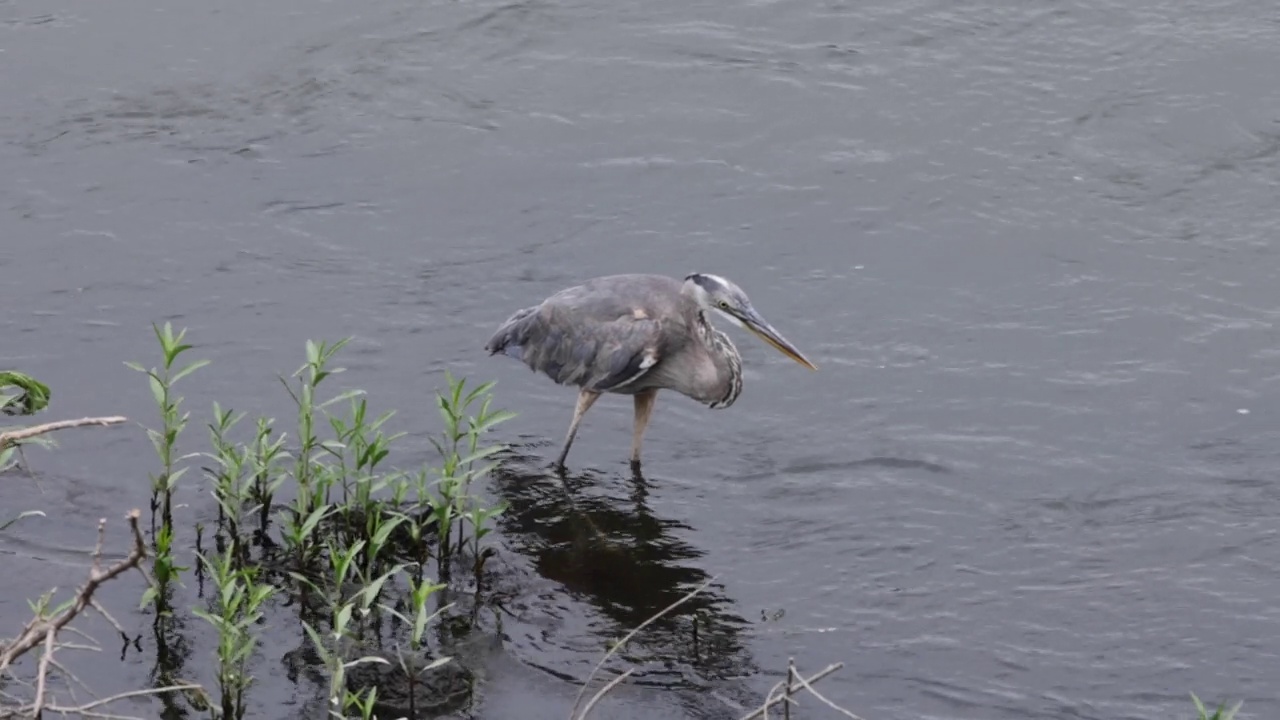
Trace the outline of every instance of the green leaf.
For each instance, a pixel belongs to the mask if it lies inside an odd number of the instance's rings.
[[[502,451],[505,447],[501,446],[489,446],[478,451],[463,458],[458,461],[459,466],[469,465],[480,460]]]
[[[383,522],[370,540],[371,544],[374,548],[381,548],[386,542],[390,535],[398,526],[404,522],[404,516],[400,515],[391,520]]]
[[[317,407],[323,409],[335,403],[364,395],[366,391],[358,389],[354,389],[342,393],[324,402]]]
[[[444,396],[437,394],[437,402],[438,408],[445,423],[446,429],[452,434],[459,418]]]
[[[452,660],[452,657],[440,657],[421,669],[419,672],[424,672],[432,670],[442,666],[446,664]]]
[[[495,385],[497,381],[489,381],[472,390],[466,397],[463,404],[464,406],[468,406],[473,402],[475,398],[491,390]]]
[[[379,603],[378,607],[385,612],[389,613],[406,625],[411,625],[410,621],[402,614],[394,608],[383,603]]]
[[[176,383],[177,381],[195,371],[210,364],[210,360],[205,359],[203,360],[195,361],[178,372],[170,379],[170,384]]]
[[[307,586],[310,590],[318,594],[322,594],[319,586],[311,579],[306,576],[294,571],[289,571],[289,575],[296,581],[303,585]]]
[[[451,387],[452,407],[456,409],[461,409],[462,392],[466,383],[466,378],[464,377],[459,379],[456,383],[450,383]]]
[[[371,605],[380,592],[382,587],[389,578],[403,570],[403,565],[399,565],[394,568],[367,585],[361,592],[363,596],[363,606],[367,608]]]
[[[52,395],[48,386],[23,373],[12,371],[0,371],[0,387],[13,387],[21,391],[15,395],[5,396],[0,406],[0,412],[6,415],[32,415],[46,408]]]
[[[17,516],[0,524],[0,531],[2,531],[14,524],[28,517],[38,516],[41,517],[47,517],[43,511],[35,510],[29,510],[21,513]]]
[[[326,647],[316,630],[308,623],[304,621],[303,624],[304,629],[310,638],[317,653],[322,659],[327,666],[332,655]]]
[[[345,631],[346,627],[349,623],[354,606],[349,603],[342,606],[336,614],[333,625],[333,631],[335,636],[339,636]]]
[[[153,397],[157,405],[163,407],[165,404],[165,389],[159,378],[154,373],[148,373],[150,386],[153,393]]]
[[[189,344],[180,344],[170,348],[168,353],[166,355],[166,368],[171,368],[179,355],[193,347]],[[185,335],[185,329],[180,335],[178,339],[181,340],[181,335]]]
[[[330,505],[326,505],[315,509],[304,522],[301,527],[301,537],[308,537],[322,520],[332,512],[334,508]]]
[[[377,656],[366,656],[343,663],[343,668],[350,668],[362,664],[370,663],[377,664],[385,664],[390,666],[391,662],[385,658]]]
[[[478,432],[487,430],[501,423],[517,417],[516,413],[509,411],[498,411],[484,418],[474,429]]]

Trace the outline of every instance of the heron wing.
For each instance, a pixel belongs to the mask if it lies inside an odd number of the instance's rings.
[[[534,370],[543,372],[559,384],[575,385],[600,392],[623,391],[649,373],[662,359],[667,344],[664,340],[665,321],[659,317],[651,298],[634,297],[611,288],[583,285],[557,293],[539,306],[523,309],[512,316],[495,334],[486,347],[492,353],[503,353],[520,360]]]

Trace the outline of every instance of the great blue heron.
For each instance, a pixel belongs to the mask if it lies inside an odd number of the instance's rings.
[[[555,465],[562,471],[581,419],[603,392],[634,395],[634,424],[631,459],[632,470],[639,471],[641,442],[659,390],[668,388],[716,409],[732,406],[742,390],[741,356],[727,335],[713,328],[707,316],[713,312],[739,327],[745,327],[782,353],[810,369],[818,369],[756,311],[745,293],[736,284],[716,275],[694,272],[681,281],[667,276],[634,274],[599,277],[556,293],[538,305],[519,310],[502,324],[485,346],[490,354],[504,353],[549,376],[557,384],[578,386],[580,390],[570,426]]]

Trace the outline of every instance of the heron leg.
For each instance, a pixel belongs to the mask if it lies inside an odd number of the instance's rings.
[[[656,388],[642,391],[634,395],[634,427],[631,460],[632,471],[638,471],[640,464],[640,455],[642,439],[654,407],[658,390]]]
[[[599,397],[601,393],[583,388],[579,393],[573,417],[561,451],[555,465],[562,469],[565,465],[565,461],[583,416]]]

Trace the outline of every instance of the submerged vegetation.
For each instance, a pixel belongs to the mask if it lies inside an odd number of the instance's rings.
[[[504,507],[477,494],[477,481],[493,470],[503,445],[485,442],[485,435],[514,414],[493,408],[492,382],[475,385],[449,375],[434,400],[442,423],[431,460],[412,470],[393,468],[388,459],[407,434],[387,430],[394,413],[374,414],[360,389],[332,390],[336,356],[348,342],[306,342],[304,364],[280,382],[294,412],[287,423],[212,404],[207,420],[191,427],[178,387],[209,361],[185,359],[193,347],[168,324],[154,328],[160,351],[159,366],[127,365],[145,376],[159,417],[147,431],[158,466],[151,475],[149,533],[138,510],[130,513],[131,549],[123,559],[104,567],[102,523],[88,581],[70,598],[55,603],[53,590],[31,603],[33,617],[13,640],[0,640],[0,718],[91,714],[120,699],[154,694],[164,705],[162,717],[205,717],[220,720],[279,714],[254,700],[255,672],[265,625],[294,625],[298,646],[284,654],[290,678],[312,681],[317,689],[315,716],[362,720],[435,717],[468,708],[478,676],[465,651],[470,636],[502,631],[487,563],[496,551],[486,540]],[[125,641],[124,652],[143,648],[92,596],[98,586],[132,570],[146,578],[139,608],[151,616],[152,687],[73,706],[59,704],[54,680],[79,683],[55,658],[56,651],[99,648],[58,637],[80,613],[93,609],[114,626]],[[838,662],[806,678],[792,665],[748,718],[791,715],[794,695],[806,692],[838,714],[860,720],[820,695],[811,685],[843,667]],[[583,684],[567,717],[582,720],[632,672],[619,672],[588,697],[588,690],[608,659],[646,626],[704,590],[708,580],[613,644]],[[0,372],[0,414],[29,417],[47,408],[50,388],[19,372]],[[62,428],[123,423],[124,417],[64,421],[0,432],[0,472],[15,467],[24,442],[50,443],[41,435]],[[1241,705],[1210,711],[1192,694],[1199,720],[1232,720]],[[194,622],[207,624],[214,644],[193,654],[189,639]],[[29,680],[19,678],[14,667],[29,652],[39,653]],[[177,591],[194,584],[198,606],[187,606]],[[31,510],[0,521],[0,530],[42,512]],[[15,681],[28,687],[31,700],[19,700],[11,691]],[[185,518],[194,506],[210,525]],[[203,441],[192,437],[194,426],[203,429]]]

